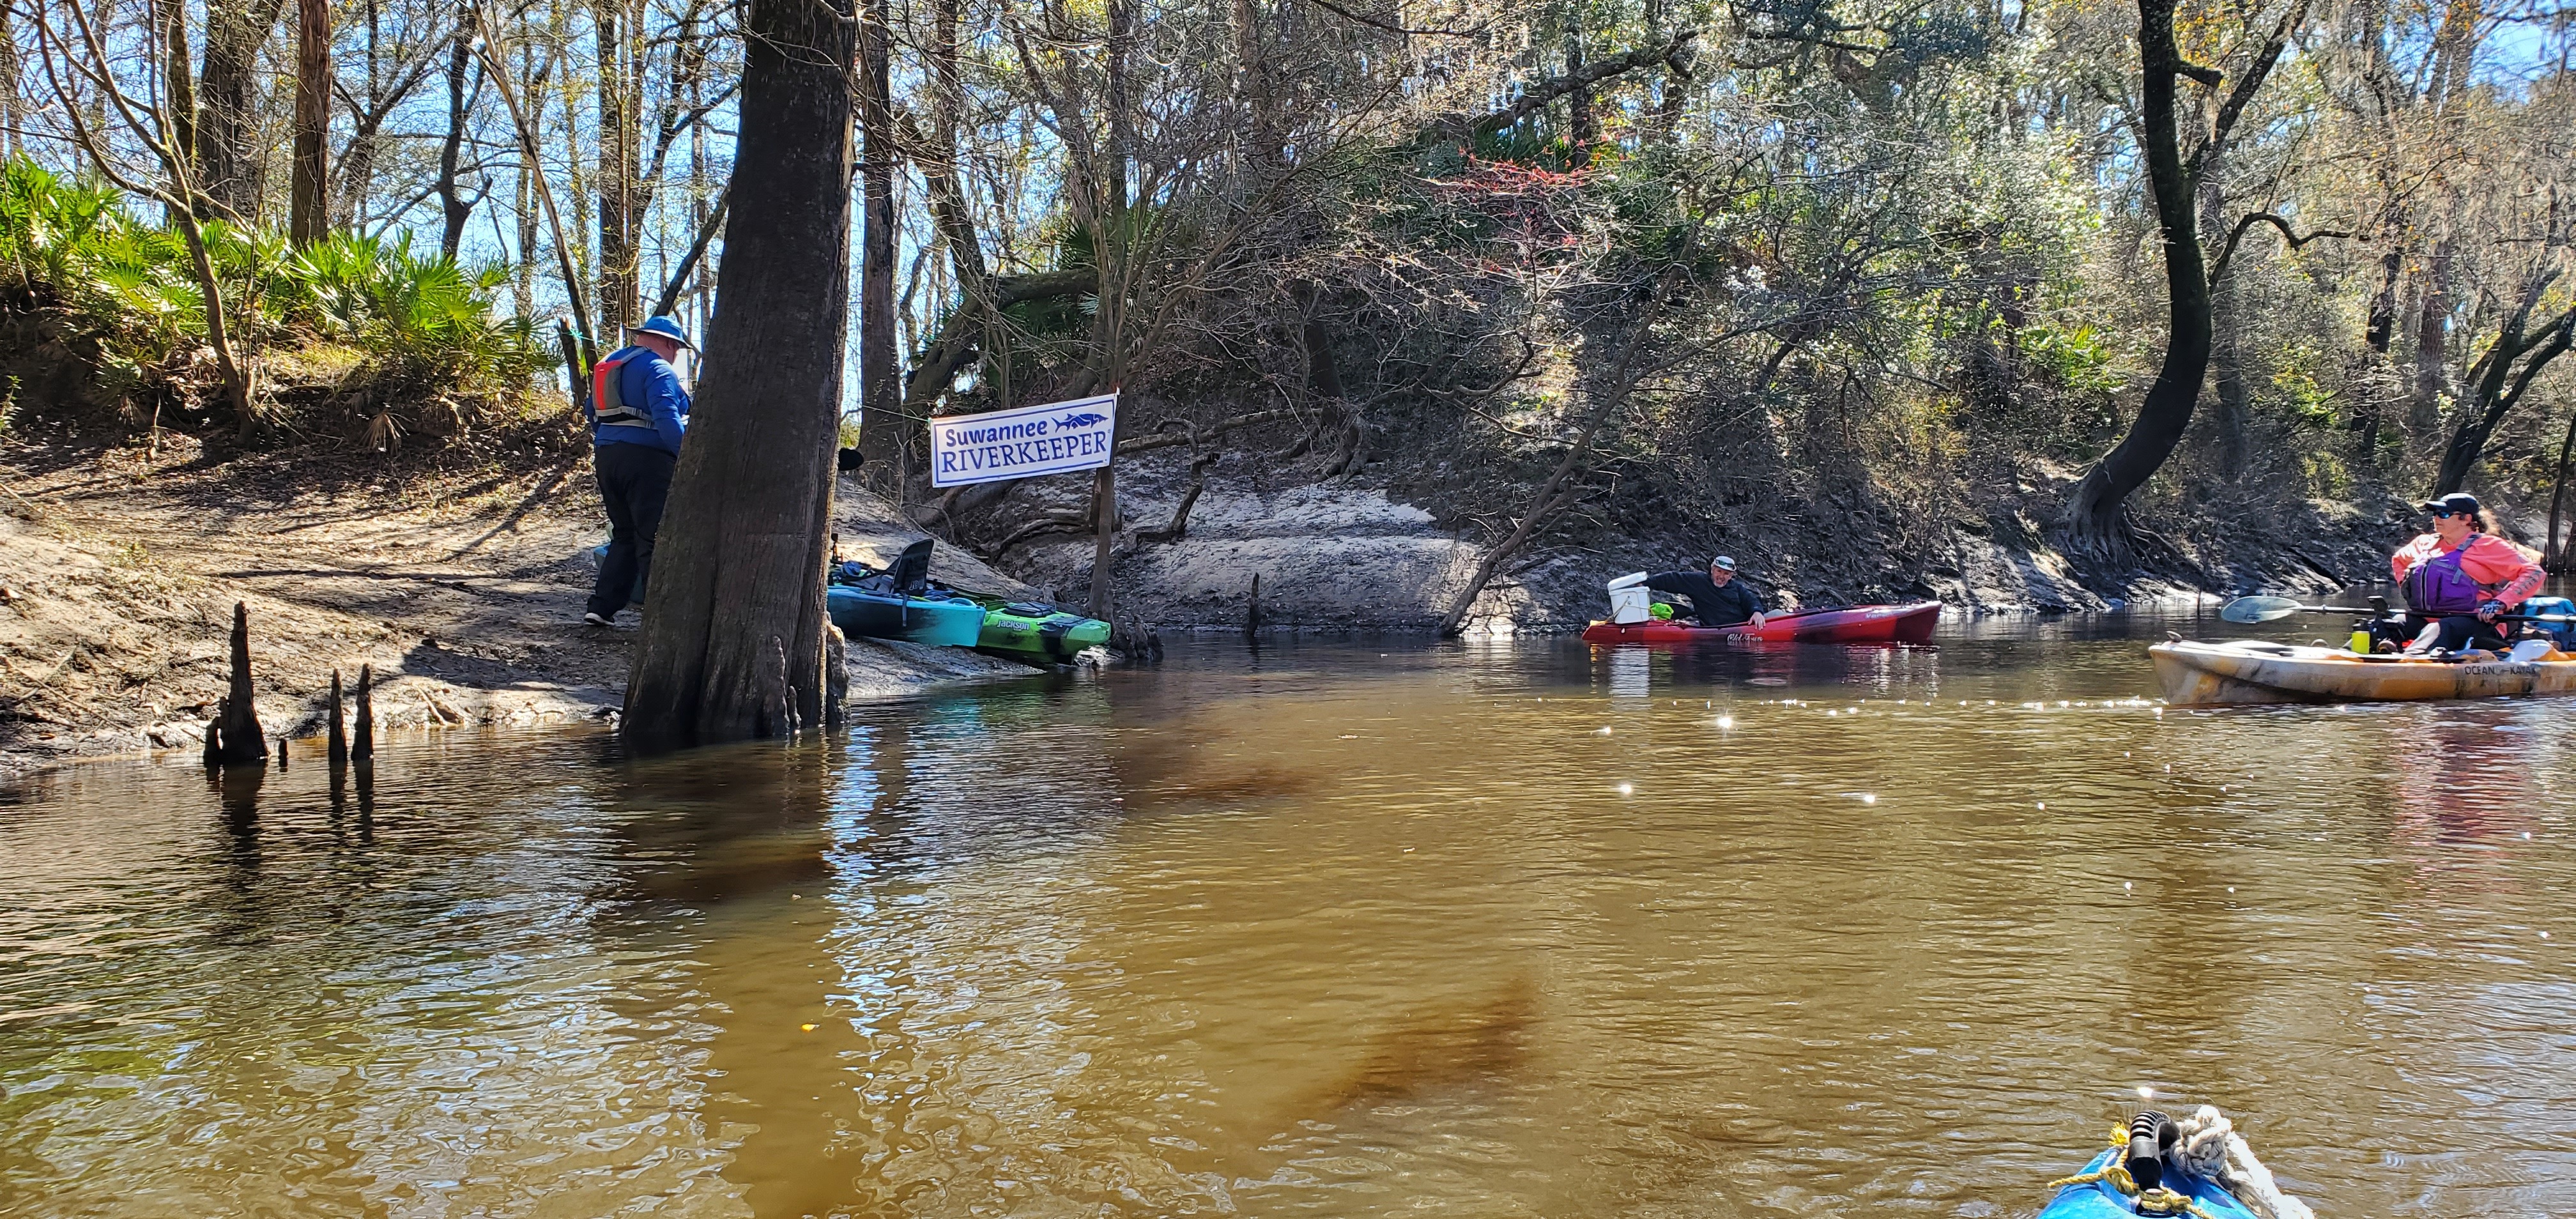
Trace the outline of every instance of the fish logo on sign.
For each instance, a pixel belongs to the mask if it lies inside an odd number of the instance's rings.
[[[931,420],[933,486],[944,487],[1102,468],[1114,459],[1117,395],[1113,393],[970,415],[944,416]]]

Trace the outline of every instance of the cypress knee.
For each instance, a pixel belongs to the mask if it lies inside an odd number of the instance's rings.
[[[266,763],[266,738],[255,713],[250,662],[246,604],[237,601],[230,641],[230,687],[217,712],[221,725],[221,744],[216,746],[210,734],[211,751],[222,766]]]
[[[357,723],[351,759],[358,762],[371,762],[374,752],[374,728],[372,704],[372,664],[363,664],[359,678],[357,696]]]
[[[335,668],[331,674],[330,701],[328,720],[328,756],[330,765],[335,768],[344,767],[350,759],[350,750],[346,732],[343,708],[343,688],[341,673]]]

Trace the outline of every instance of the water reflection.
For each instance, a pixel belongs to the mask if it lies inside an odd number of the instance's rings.
[[[2133,641],[2050,632],[1959,632],[1936,649],[1748,647],[1606,652],[1551,642],[1441,649],[1296,643],[1181,651],[1169,666],[865,709],[841,739],[628,762],[589,734],[408,741],[351,774],[82,767],[12,796],[0,843],[19,862],[0,932],[0,1213],[977,1214],[2025,1214],[2143,1084],[2246,1112],[2267,1159],[2330,1212],[2535,1214],[2576,1175],[2576,1126],[2554,1102],[2576,1062],[2564,944],[2569,726],[2544,703],[2160,713]]]

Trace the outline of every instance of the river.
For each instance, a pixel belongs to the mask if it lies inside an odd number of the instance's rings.
[[[2225,1107],[2284,1181],[2328,1216],[2566,1214],[2576,1161],[2576,983],[2570,983],[2576,730],[2566,701],[2184,711],[2158,707],[2142,647],[2160,622],[1953,625],[1933,649],[1755,646],[1599,655],[1574,641],[1187,643],[1165,664],[869,706],[834,740],[629,762],[599,728],[407,738],[342,790],[305,743],[287,770],[217,782],[182,764],[82,764],[0,795],[0,1215],[884,1215],[2028,1216],[2139,1105]]]

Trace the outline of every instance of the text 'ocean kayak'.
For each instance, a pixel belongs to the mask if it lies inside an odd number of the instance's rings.
[[[1749,623],[1711,628],[1675,620],[1654,620],[1625,624],[1597,621],[1586,628],[1581,638],[1593,644],[1676,643],[1726,638],[1749,638],[1770,641],[1810,643],[1922,643],[1931,639],[1942,605],[1936,602],[1792,611],[1770,614],[1758,629]]]
[[[2434,700],[2576,692],[2576,656],[2554,651],[2542,659],[2454,661],[2418,657],[2366,656],[2340,649],[2249,641],[2214,643],[2178,641],[2153,645],[2149,650],[2166,701],[2181,705]]]

